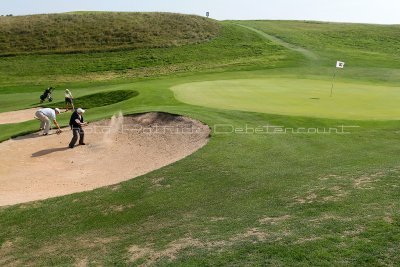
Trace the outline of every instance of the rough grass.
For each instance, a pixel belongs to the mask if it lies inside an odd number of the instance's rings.
[[[114,90],[116,91],[103,92],[82,96],[83,97],[74,98],[74,105],[77,109],[79,107],[87,109],[105,106],[113,104],[130,99],[130,98],[135,97],[139,94],[137,91],[121,90]],[[46,107],[56,108],[57,107],[64,107],[66,103],[62,102],[54,102],[56,103],[47,104]]]
[[[194,155],[173,165],[116,186],[39,202],[15,206],[0,210],[0,224],[3,230],[0,234],[1,258],[9,265],[21,264],[42,265],[71,265],[79,262],[104,265],[174,264],[189,265],[332,265],[350,264],[363,266],[394,265],[398,261],[399,239],[398,216],[398,165],[395,134],[396,124],[361,122],[361,128],[349,135],[274,135],[240,134],[222,135],[214,134],[209,144]],[[309,127],[336,125],[338,121],[321,120],[199,108],[170,102],[171,106],[157,109],[175,111],[196,117],[212,125],[219,123],[253,127],[267,124]],[[149,94],[143,90],[137,99],[122,103],[124,111],[141,110]],[[159,82],[150,85],[153,92],[162,93]],[[153,104],[163,103],[153,98]]]
[[[24,53],[34,54],[39,53],[63,53],[97,51],[157,47],[169,47],[208,41],[216,36],[219,30],[219,24],[215,21],[198,16],[164,13],[123,13],[101,12],[77,12],[73,13],[6,17],[0,17],[0,55],[6,55]]]

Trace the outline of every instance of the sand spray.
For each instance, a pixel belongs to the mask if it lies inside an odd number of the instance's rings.
[[[121,131],[122,131],[122,128],[124,120],[123,115],[121,111],[119,111],[119,113],[112,116],[109,124],[107,128],[107,131],[104,132],[103,138],[103,142],[107,144],[111,144],[115,138],[116,134]]]

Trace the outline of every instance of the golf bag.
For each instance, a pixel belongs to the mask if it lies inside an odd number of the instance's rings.
[[[46,99],[50,102],[52,102],[53,99],[51,94],[53,89],[51,86],[50,88],[46,89],[42,95],[40,95],[40,103],[44,103],[42,102],[46,101]]]

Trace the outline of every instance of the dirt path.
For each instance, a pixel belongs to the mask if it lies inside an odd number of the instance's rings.
[[[312,60],[318,60],[319,56],[314,53],[313,52],[302,47],[297,46],[286,42],[279,38],[254,28],[240,24],[234,24],[245,28],[246,28],[257,33],[265,38],[285,47],[291,50],[296,51],[304,55],[307,59]]]
[[[65,129],[61,135],[52,134],[47,136],[41,136],[37,133],[21,137],[0,143],[0,206],[9,205],[90,190],[96,188],[121,182],[146,173],[177,161],[191,154],[206,144],[208,140],[209,132],[208,126],[188,118],[162,113],[149,113],[131,117],[114,117],[110,120],[90,124],[86,129],[86,146],[77,146],[73,149],[66,148],[72,136],[70,129]]]

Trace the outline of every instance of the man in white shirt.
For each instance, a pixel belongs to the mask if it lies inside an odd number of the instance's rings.
[[[70,105],[72,109],[73,112],[74,110],[73,97],[71,91],[68,89],[66,89],[65,92],[65,99],[66,111],[68,111],[68,105]]]
[[[42,108],[35,113],[36,117],[41,121],[40,127],[41,131],[43,128],[44,132],[43,135],[47,135],[50,129],[51,120],[52,121],[53,121],[55,125],[56,125],[58,129],[56,133],[58,134],[62,132],[58,123],[56,120],[56,114],[57,116],[60,112],[61,111],[57,108],[53,109],[49,108]]]

